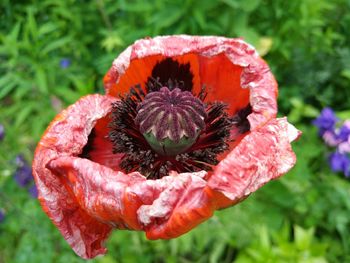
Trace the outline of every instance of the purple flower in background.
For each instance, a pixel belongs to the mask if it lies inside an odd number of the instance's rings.
[[[332,131],[335,127],[335,125],[338,120],[333,110],[332,109],[327,107],[328,108],[324,108],[318,118],[316,118],[313,122],[314,125],[319,128],[319,133],[321,136],[327,131]]]
[[[349,140],[347,142],[343,142],[338,145],[338,151],[343,154],[348,153],[350,153],[350,137]]]
[[[324,141],[325,141],[327,145],[334,147],[338,145],[339,143],[338,137],[334,130],[328,130],[324,132],[322,137]]]
[[[21,187],[25,187],[27,186],[33,181],[32,170],[31,168],[25,160],[23,155],[21,154],[20,154],[16,156],[15,161],[17,168],[14,175],[14,179],[19,186]]]
[[[31,186],[28,191],[29,191],[30,195],[34,198],[37,198],[38,196],[38,191],[36,186],[35,184]]]
[[[0,223],[2,223],[4,221],[5,217],[5,212],[4,214],[3,210],[0,209]]]
[[[0,126],[0,141],[4,138],[5,134],[5,130],[3,125],[1,123]]]
[[[350,159],[346,154],[342,154],[338,152],[335,152],[331,154],[329,158],[329,161],[332,171],[337,172],[342,172],[346,175],[344,176],[349,176],[350,174]]]
[[[17,168],[16,173],[15,171],[14,179],[20,187],[24,187],[27,186],[33,179],[31,166],[25,165],[24,166]]]
[[[319,128],[319,134],[327,145],[336,148],[335,152],[332,153],[329,157],[329,164],[333,172],[342,172],[346,177],[350,177],[350,120],[346,120],[340,128],[337,128],[336,125],[339,120],[336,116],[334,112],[331,108],[324,108],[319,116],[312,123]]]
[[[17,155],[14,161],[17,167],[13,178],[20,187],[25,188],[27,189],[29,194],[34,198],[38,198],[38,193],[37,188],[35,184],[32,184],[33,180],[32,169],[28,164],[21,153]]]
[[[71,63],[71,60],[67,58],[64,58],[60,60],[60,67],[64,69],[69,67]]]
[[[23,155],[21,154],[20,154],[16,156],[15,159],[15,163],[17,167],[22,167],[27,164],[25,160]]]
[[[341,142],[345,142],[349,141],[350,137],[350,120],[346,120],[348,121],[345,121],[343,125],[341,127],[339,131],[338,137]]]

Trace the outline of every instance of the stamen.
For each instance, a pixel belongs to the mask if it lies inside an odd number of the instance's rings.
[[[242,134],[250,130],[250,124],[247,118],[249,114],[253,113],[252,112],[252,108],[250,104],[247,105],[247,106],[239,110],[232,119],[233,124],[237,127],[240,133]]]

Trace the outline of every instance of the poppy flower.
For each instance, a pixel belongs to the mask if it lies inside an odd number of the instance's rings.
[[[289,144],[301,134],[284,118],[276,118],[277,108],[277,84],[268,66],[258,55],[254,48],[240,39],[180,35],[148,38],[137,41],[117,57],[104,79],[106,95],[89,95],[82,98],[62,112],[52,121],[39,143],[35,153],[33,169],[40,202],[43,208],[76,253],[83,258],[92,258],[107,251],[103,244],[113,229],[123,229],[144,231],[148,239],[168,239],[180,236],[212,216],[215,210],[231,206],[243,200],[263,185],[287,172],[295,164],[296,158]]]

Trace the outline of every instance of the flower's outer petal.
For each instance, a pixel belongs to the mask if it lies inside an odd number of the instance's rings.
[[[231,202],[223,202],[217,205],[222,208],[233,204],[246,197],[271,180],[275,179],[289,171],[294,166],[296,159],[291,147],[290,142],[300,137],[300,132],[287,122],[286,118],[272,119],[265,125],[256,129],[245,136],[239,144],[218,164],[208,182],[208,186],[226,196]]]
[[[206,171],[194,173],[185,173],[177,174],[175,172],[164,180],[158,182],[161,183],[166,182],[166,188],[161,192],[156,200],[151,205],[143,205],[138,211],[139,220],[144,224],[147,238],[152,239],[168,239],[177,237],[189,231],[197,225],[211,217],[215,209],[215,205],[212,190],[206,186],[207,182],[202,178],[206,175]]]
[[[241,39],[231,39],[223,37],[176,35],[142,39],[137,41],[116,58],[111,68],[105,76],[104,81],[107,94],[116,96],[127,91],[132,86],[136,84],[144,85],[156,63],[167,57],[171,57],[181,63],[190,63],[191,70],[194,75],[194,91],[198,92],[202,85],[206,85],[208,89],[208,101],[221,101],[226,102],[230,105],[229,112],[233,113],[250,103],[254,112],[248,117],[252,129],[261,126],[271,118],[276,117],[277,107],[276,99],[277,95],[277,84],[268,66],[259,56],[255,49]]]
[[[141,182],[145,182],[146,178],[138,173],[126,174],[114,170],[89,160],[75,157],[67,157],[63,156],[52,160],[47,164],[47,168],[56,175],[61,177],[69,189],[73,193],[81,208],[88,212],[92,216],[100,221],[120,229],[126,229],[141,230],[141,226],[138,222],[136,212],[142,203],[138,196],[129,191],[130,187],[135,187],[135,185]],[[153,193],[150,194],[153,198]]]
[[[92,216],[103,222],[119,229],[145,230],[148,239],[164,239],[173,238],[185,233],[211,216],[216,207],[212,197],[213,193],[206,185],[205,172],[178,174],[174,172],[168,176],[157,180],[148,180],[138,173],[125,174],[85,159],[70,157],[60,157],[51,161],[47,166],[53,173],[63,178],[78,201],[79,205]]]
[[[60,156],[78,156],[87,142],[89,134],[98,119],[100,119],[108,114],[111,108],[111,104],[116,99],[108,96],[94,95],[89,95],[81,99],[58,115],[49,126],[38,145],[35,154],[33,164],[33,173],[36,183],[38,189],[39,199],[44,210],[61,232],[64,237],[78,255],[84,258],[91,258],[106,251],[101,242],[106,239],[111,230],[111,227],[100,222],[86,213],[78,204],[75,197],[67,188],[57,176],[53,174],[50,170],[46,169],[46,165],[52,160]]]

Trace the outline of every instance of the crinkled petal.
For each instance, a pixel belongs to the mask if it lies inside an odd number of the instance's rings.
[[[212,198],[213,193],[208,187],[205,178],[206,172],[188,173],[178,174],[174,172],[168,176],[157,180],[148,180],[138,173],[125,174],[85,159],[70,157],[60,157],[48,163],[48,168],[56,175],[62,177],[76,198],[81,208],[85,210],[88,214],[100,221],[119,229],[145,230],[148,239],[173,238],[185,233],[212,215],[215,208]]]
[[[76,198],[59,177],[53,174],[50,170],[46,169],[46,165],[52,160],[60,156],[78,156],[87,142],[90,133],[97,120],[105,116],[111,110],[111,103],[116,100],[110,96],[92,95],[84,97],[57,116],[52,122],[46,131],[38,145],[35,153],[33,165],[33,173],[38,189],[39,199],[45,211],[61,232],[64,237],[78,255],[84,258],[91,258],[106,251],[101,242],[106,239],[111,230],[111,226],[104,224],[92,217],[76,203]]]
[[[112,228],[140,230],[144,230],[150,239],[165,238],[172,238],[185,233],[212,215],[215,208],[211,199],[212,193],[210,189],[206,187],[205,172],[179,174],[175,173],[158,180],[148,180],[138,173],[126,174],[117,171],[104,163],[100,164],[91,160],[79,157],[88,140],[91,130],[103,122],[105,117],[110,111],[113,98],[106,96],[92,95],[83,98],[56,117],[43,136],[37,148],[33,165],[34,174],[39,193],[39,199],[45,211],[60,230],[64,237],[78,255],[84,258],[92,258],[107,251],[102,243],[106,239]]]
[[[194,76],[193,82],[194,92],[198,92],[202,85],[206,85],[209,92],[207,97],[208,101],[220,100],[229,104],[229,112],[233,113],[250,103],[254,112],[248,117],[252,130],[276,116],[277,108],[276,98],[277,94],[277,83],[266,63],[259,56],[255,49],[241,39],[232,39],[223,37],[176,35],[142,39],[137,41],[117,57],[104,79],[105,86],[107,94],[115,96],[128,91],[130,87],[137,84],[144,85],[156,63],[165,58],[171,57],[181,63],[190,63],[190,69]]]
[[[300,136],[300,132],[287,122],[286,118],[272,119],[265,125],[256,129],[242,139],[240,143],[218,164],[208,182],[208,186],[224,195],[231,200],[233,204],[246,197],[271,180],[275,179],[289,171],[294,166],[296,159],[294,152],[292,150],[290,143]],[[226,202],[222,204],[218,204],[218,206],[226,206],[231,204]]]

